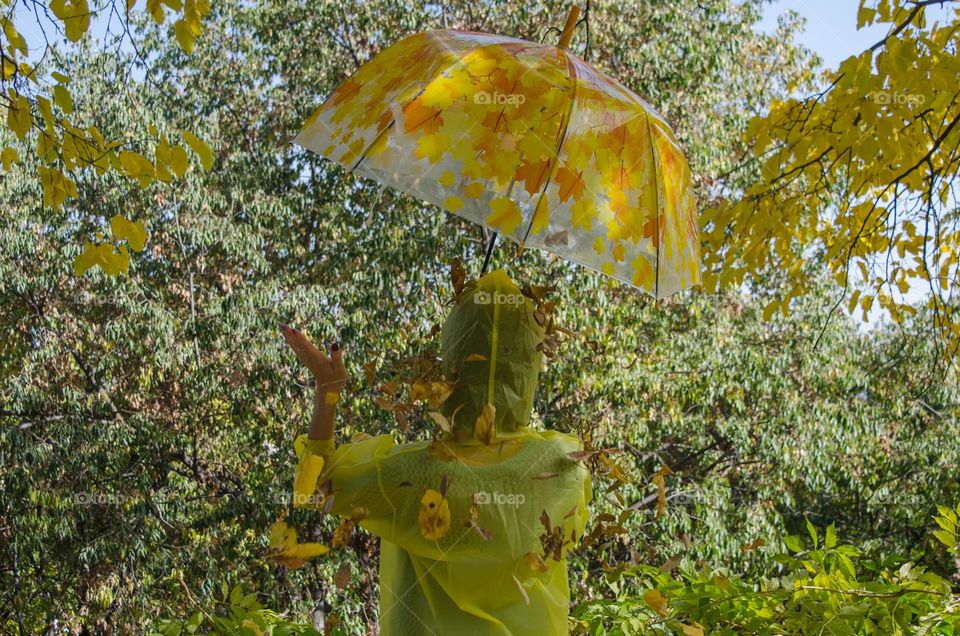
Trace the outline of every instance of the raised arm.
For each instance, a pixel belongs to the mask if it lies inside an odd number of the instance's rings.
[[[335,433],[335,421],[336,407],[342,389],[348,379],[348,375],[343,362],[343,352],[337,343],[331,344],[329,356],[313,345],[303,333],[282,323],[279,326],[286,341],[302,364],[306,366],[314,377],[316,387],[314,408],[311,420],[308,438],[312,440],[332,440]]]

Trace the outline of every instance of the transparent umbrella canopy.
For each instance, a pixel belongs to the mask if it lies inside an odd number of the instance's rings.
[[[660,298],[700,283],[698,222],[688,165],[669,125],[649,104],[620,83],[566,50],[580,12],[574,7],[557,46],[474,32],[436,30],[415,34],[382,51],[341,84],[311,116],[293,142],[326,157],[351,171],[426,201],[490,229],[525,247],[537,247],[606,274]]]

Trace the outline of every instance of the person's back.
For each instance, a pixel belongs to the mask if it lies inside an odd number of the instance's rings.
[[[300,437],[296,444],[300,465],[298,482],[303,489],[302,475],[324,458],[322,474],[308,479],[310,495],[316,482],[325,498],[316,507],[359,520],[360,525],[381,537],[380,592],[380,633],[386,636],[401,634],[566,634],[569,599],[565,550],[583,534],[591,488],[588,472],[570,455],[582,447],[574,435],[533,430],[527,427],[540,365],[543,328],[536,324],[530,304],[502,271],[490,273],[462,295],[443,328],[443,361],[449,394],[440,408],[451,427],[444,439],[399,445],[387,434],[335,447],[332,436]]]

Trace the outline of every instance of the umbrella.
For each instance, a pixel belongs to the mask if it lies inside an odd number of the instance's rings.
[[[667,122],[645,101],[618,82],[567,50],[580,10],[574,6],[557,46],[476,32],[436,30],[415,34],[385,49],[347,78],[311,116],[293,142],[331,159],[348,170],[424,200],[506,236],[522,246],[540,248],[626,282],[660,298],[700,283],[698,220],[691,189],[690,169]]]

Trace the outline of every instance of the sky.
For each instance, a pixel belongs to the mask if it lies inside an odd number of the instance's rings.
[[[805,31],[797,38],[801,43],[819,55],[827,68],[835,68],[850,55],[857,54],[876,43],[886,34],[887,25],[872,25],[857,31],[856,20],[859,0],[774,0],[766,9],[758,29],[769,33],[775,29],[778,17],[791,9],[806,19]],[[951,13],[937,4],[927,7],[928,20],[942,20]]]
[[[820,56],[825,68],[837,68],[842,61],[851,55],[860,53],[879,41],[886,35],[889,25],[871,25],[859,30],[855,27],[859,4],[858,0],[774,0],[766,7],[762,21],[756,28],[764,32],[771,32],[776,29],[778,17],[789,11],[794,11],[806,20],[803,32],[797,35],[797,41]],[[926,296],[928,289],[926,281],[912,281],[911,287],[904,298],[911,302],[917,302]],[[927,20],[932,21],[944,21],[952,12],[937,5],[927,6]],[[875,303],[864,326],[868,328],[886,320],[886,312],[880,309],[879,303]]]

